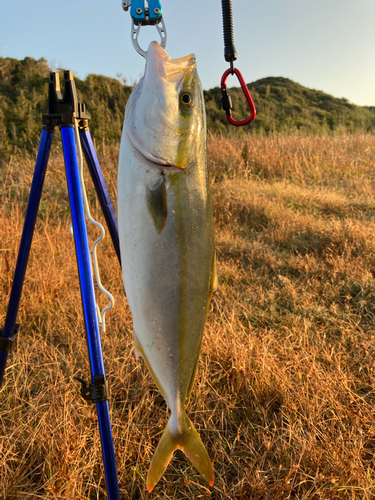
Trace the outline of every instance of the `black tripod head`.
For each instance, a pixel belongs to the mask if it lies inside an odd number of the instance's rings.
[[[64,71],[64,92],[62,95],[60,84],[60,76],[58,72],[51,72],[50,77],[48,93],[48,114],[43,114],[43,129],[52,130],[57,126],[71,126],[74,124],[74,120],[85,120],[87,126],[87,120],[89,120],[90,116],[86,111],[86,107],[84,103],[78,103],[77,93],[72,71],[66,70],[68,71]]]

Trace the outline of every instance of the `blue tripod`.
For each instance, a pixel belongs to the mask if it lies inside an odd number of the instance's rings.
[[[82,379],[77,379],[82,383],[81,392],[84,399],[96,403],[97,409],[108,495],[109,500],[120,500],[118,480],[108,403],[109,395],[108,382],[105,375],[95,298],[80,178],[75,144],[74,125],[78,123],[82,147],[119,261],[120,255],[117,222],[112,204],[110,200],[88,127],[89,116],[86,112],[85,105],[78,102],[72,71],[64,71],[65,90],[63,96],[60,90],[59,73],[51,73],[49,85],[49,113],[43,116],[43,127],[20,246],[4,328],[0,329],[0,388],[3,380],[8,354],[20,329],[16,321],[30,249],[54,132],[56,126],[60,126],[70,202],[80,284],[92,379],[90,386]]]

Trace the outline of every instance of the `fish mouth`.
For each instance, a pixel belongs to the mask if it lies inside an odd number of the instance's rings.
[[[183,166],[175,165],[177,164],[166,163],[162,158],[156,157],[150,153],[145,154],[141,151],[137,150],[144,158],[152,163],[154,167],[162,171],[167,170],[171,172],[181,172],[188,168],[189,164]]]
[[[153,40],[149,45],[147,61],[151,60],[157,62],[158,68],[159,76],[166,79],[169,83],[176,82],[178,87],[185,75],[192,67],[196,65],[196,59],[194,53],[180,58],[171,59],[169,55],[159,43]]]

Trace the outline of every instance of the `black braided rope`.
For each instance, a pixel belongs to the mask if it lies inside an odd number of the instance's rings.
[[[237,58],[237,54],[234,42],[233,22],[232,5],[231,0],[222,0],[223,23],[224,39],[224,57],[227,62],[234,62]]]

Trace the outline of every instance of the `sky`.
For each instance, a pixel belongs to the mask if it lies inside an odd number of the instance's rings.
[[[242,73],[247,83],[269,76],[287,77],[307,87],[321,90],[336,97],[344,97],[354,104],[375,106],[375,0],[232,0],[234,20],[234,34],[238,57],[235,65]],[[113,77],[120,74],[130,83],[138,81],[144,70],[145,60],[133,49],[130,33],[130,13],[122,11],[121,0],[64,0],[59,2],[48,0],[19,1],[0,0],[0,56],[21,59],[28,56],[38,59],[44,56],[53,68],[71,69],[81,79],[91,72]],[[221,76],[228,66],[224,59],[221,4],[220,0],[162,0],[163,15],[168,35],[167,50],[173,58],[195,53],[200,77],[204,88],[208,89],[220,85]],[[155,27],[143,27],[140,34],[140,44],[145,50],[151,40],[159,40]],[[239,85],[234,77],[229,77],[228,87]]]

